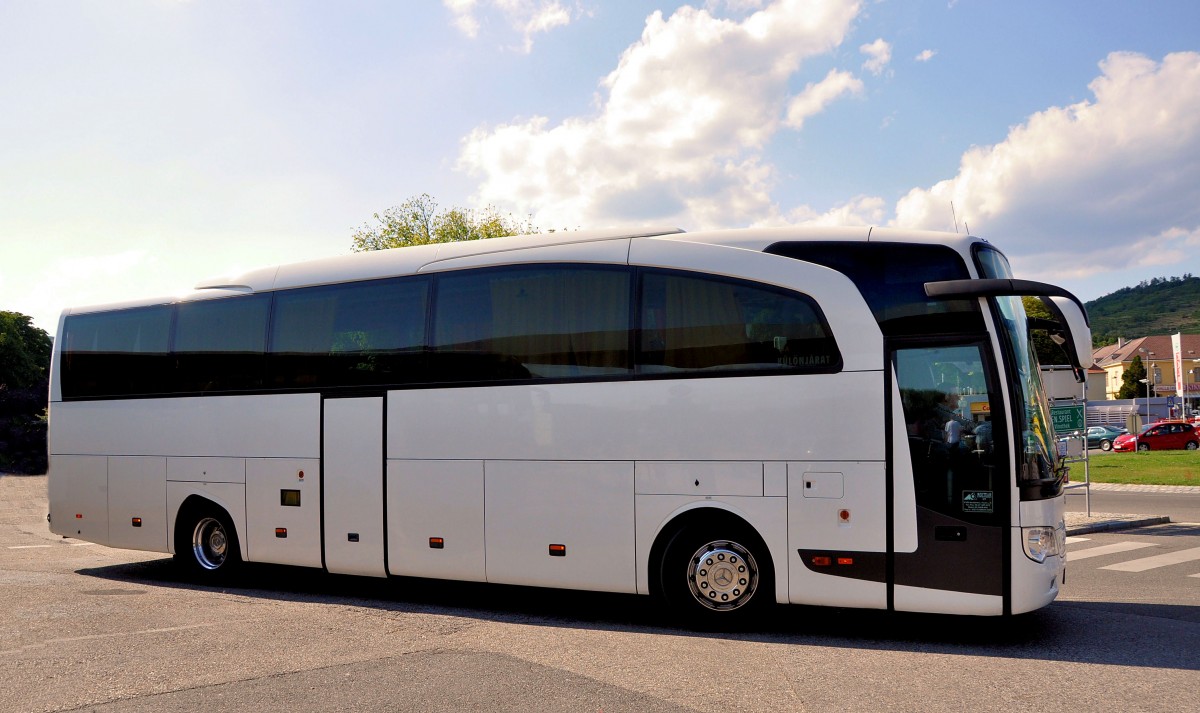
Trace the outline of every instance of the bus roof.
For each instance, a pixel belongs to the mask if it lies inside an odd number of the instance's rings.
[[[192,292],[174,296],[132,300],[109,304],[70,308],[63,315],[214,298],[274,290],[415,274],[443,261],[536,248],[645,238],[698,243],[761,251],[776,243],[792,241],[861,242],[908,242],[946,245],[960,252],[969,265],[970,246],[982,241],[974,236],[944,232],[907,230],[867,226],[829,227],[794,227],[733,229],[687,232],[675,227],[659,227],[553,232],[363,252],[261,268],[230,278],[209,279],[196,284]]]

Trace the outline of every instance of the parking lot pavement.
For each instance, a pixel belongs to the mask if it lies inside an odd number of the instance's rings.
[[[1193,708],[1200,632],[1188,620],[1192,599],[1156,600],[1155,590],[1140,585],[1132,604],[1109,605],[1100,591],[1077,588],[1075,598],[1011,620],[798,607],[773,609],[768,620],[748,631],[713,634],[669,627],[648,597],[425,580],[348,577],[299,568],[257,566],[230,587],[196,586],[183,579],[165,554],[112,549],[53,535],[46,526],[46,477],[4,476],[0,486],[0,711],[92,710],[101,712],[414,710],[681,711],[874,710],[1001,713],[1022,708],[1086,712],[1102,699],[1107,710],[1187,710]],[[1031,661],[1053,685],[1052,695],[1027,683]]]

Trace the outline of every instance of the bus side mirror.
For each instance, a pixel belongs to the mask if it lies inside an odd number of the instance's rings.
[[[1092,362],[1092,354],[1091,333],[1086,316],[1078,303],[1074,300],[1060,296],[1038,296],[1054,316],[1059,328],[1056,332],[1054,341],[1058,343],[1060,338],[1064,341],[1060,344],[1070,361],[1070,365],[1075,372],[1076,381],[1081,384],[1086,378],[1086,371]]]
[[[1048,328],[1063,339],[1063,347],[1079,384],[1086,380],[1086,369],[1091,366],[1091,333],[1083,303],[1076,297],[1061,287],[1033,281],[1008,278],[989,278],[985,279],[966,279],[929,282],[924,285],[927,296],[932,298],[953,299],[1001,296],[1036,296],[1048,309],[1054,318],[1051,324],[1039,324],[1040,328]]]

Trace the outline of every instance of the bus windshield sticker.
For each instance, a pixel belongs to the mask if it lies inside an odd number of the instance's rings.
[[[993,513],[993,491],[963,491],[962,506],[963,513]]]

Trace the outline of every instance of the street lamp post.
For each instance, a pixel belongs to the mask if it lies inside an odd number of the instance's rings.
[[[1187,394],[1186,396],[1188,384],[1186,379],[1183,379],[1185,392],[1183,397],[1184,409],[1184,417],[1190,422],[1192,417],[1191,411],[1188,409]],[[1193,383],[1196,383],[1195,376],[1195,367],[1193,367],[1192,374],[1192,379]],[[1192,363],[1196,364],[1200,363],[1200,359],[1191,359]]]
[[[1149,425],[1150,421],[1150,389],[1151,379],[1149,377],[1145,378],[1139,379],[1140,382],[1146,385],[1146,421],[1144,425]]]

